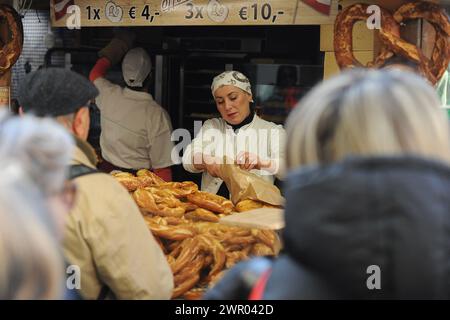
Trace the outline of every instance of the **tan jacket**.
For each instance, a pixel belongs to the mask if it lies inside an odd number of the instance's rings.
[[[142,217],[138,208],[126,190],[112,177],[103,173],[95,173],[79,177],[75,179],[78,189],[76,204],[69,216],[65,232],[64,243],[64,253],[69,263],[80,267],[81,273],[81,293],[85,299],[97,299],[102,287],[105,283],[118,299],[170,299],[173,288],[173,277],[169,266],[162,251],[149,231]],[[72,164],[82,164],[95,169],[96,156],[91,147],[85,142],[78,140]]]

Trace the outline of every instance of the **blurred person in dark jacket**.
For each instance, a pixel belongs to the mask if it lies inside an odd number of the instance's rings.
[[[337,76],[312,90],[292,113],[287,122],[287,166],[289,173],[285,186],[286,202],[285,215],[286,227],[283,231],[284,252],[273,262],[259,258],[238,264],[206,295],[207,299],[450,299],[448,279],[450,260],[450,197],[450,135],[448,122],[433,88],[417,75],[399,70],[371,71],[355,70]]]

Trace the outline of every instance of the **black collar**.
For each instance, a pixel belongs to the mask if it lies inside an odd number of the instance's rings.
[[[235,133],[242,127],[246,125],[251,123],[253,121],[255,114],[254,112],[250,112],[250,114],[240,123],[236,125],[229,124],[233,129]]]

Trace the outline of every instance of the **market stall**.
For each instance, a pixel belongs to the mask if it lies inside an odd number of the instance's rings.
[[[221,70],[239,69],[250,75],[255,84],[255,99],[265,118],[282,124],[296,103],[315,83],[345,68],[359,66],[380,67],[394,54],[400,54],[402,46],[393,45],[401,39],[408,39],[412,44],[402,43],[408,58],[420,62],[424,73],[432,83],[436,83],[447,69],[449,58],[447,21],[439,7],[433,7],[436,19],[420,15],[407,15],[401,7],[404,2],[389,3],[385,1],[361,1],[367,4],[380,5],[383,16],[381,30],[369,29],[366,23],[368,5],[353,6],[356,1],[218,1],[147,1],[134,4],[129,1],[51,1],[52,26],[75,29],[87,27],[141,27],[141,40],[148,34],[155,35],[161,27],[179,27],[161,35],[157,46],[155,96],[163,102],[165,95],[177,128],[188,128],[196,120],[204,120],[216,116],[215,105],[210,96],[210,79]],[[270,229],[245,227],[221,223],[231,216],[253,209],[270,208],[276,212],[283,205],[282,201],[272,201],[250,196],[233,199],[237,192],[231,192],[232,201],[215,195],[199,191],[198,183],[182,178],[175,179],[182,182],[165,182],[147,170],[139,170],[137,175],[121,172],[113,174],[129,191],[141,209],[144,219],[163,250],[174,274],[175,284],[173,298],[197,298],[221,277],[223,271],[252,256],[274,256],[280,251],[280,244],[276,232]],[[285,26],[312,26],[317,26],[320,32],[308,39],[320,43],[320,50],[311,50],[315,58],[309,59],[298,43],[294,50],[275,41],[276,36],[266,37],[262,40],[256,36],[250,37],[250,26],[266,27],[265,32],[269,35],[277,25],[285,32],[291,30]],[[211,27],[227,27],[236,39],[241,32],[245,37],[234,43],[226,36],[217,38],[192,34],[197,32],[201,34],[200,26],[215,34],[228,31]],[[285,92],[289,92],[295,98],[286,105]],[[299,55],[308,63],[292,62],[295,55]],[[430,41],[430,32],[439,33],[436,41]],[[386,20],[394,26],[385,34]],[[400,28],[400,23],[410,20],[407,27]],[[289,84],[281,84],[286,78],[293,79]],[[90,28],[85,35],[92,35],[95,28]],[[177,93],[165,94],[168,87]],[[311,29],[302,29],[299,33],[306,34]],[[310,61],[318,62],[323,55],[323,60],[311,66]],[[338,16],[338,3],[343,11]],[[424,17],[433,27],[424,23]],[[70,5],[79,6],[70,9]]]

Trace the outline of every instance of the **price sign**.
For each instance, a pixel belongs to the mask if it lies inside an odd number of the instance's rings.
[[[147,0],[141,1],[111,0],[107,1],[93,0],[51,0],[51,13],[52,27],[68,27],[69,21],[81,21],[81,27],[114,26],[162,26],[201,25],[279,25],[302,24],[333,24],[337,12],[337,0],[331,2],[331,13],[327,15],[317,11],[300,0],[255,0],[251,1],[239,0]],[[70,6],[76,6],[78,10],[70,10]],[[81,17],[73,16],[77,14]]]

